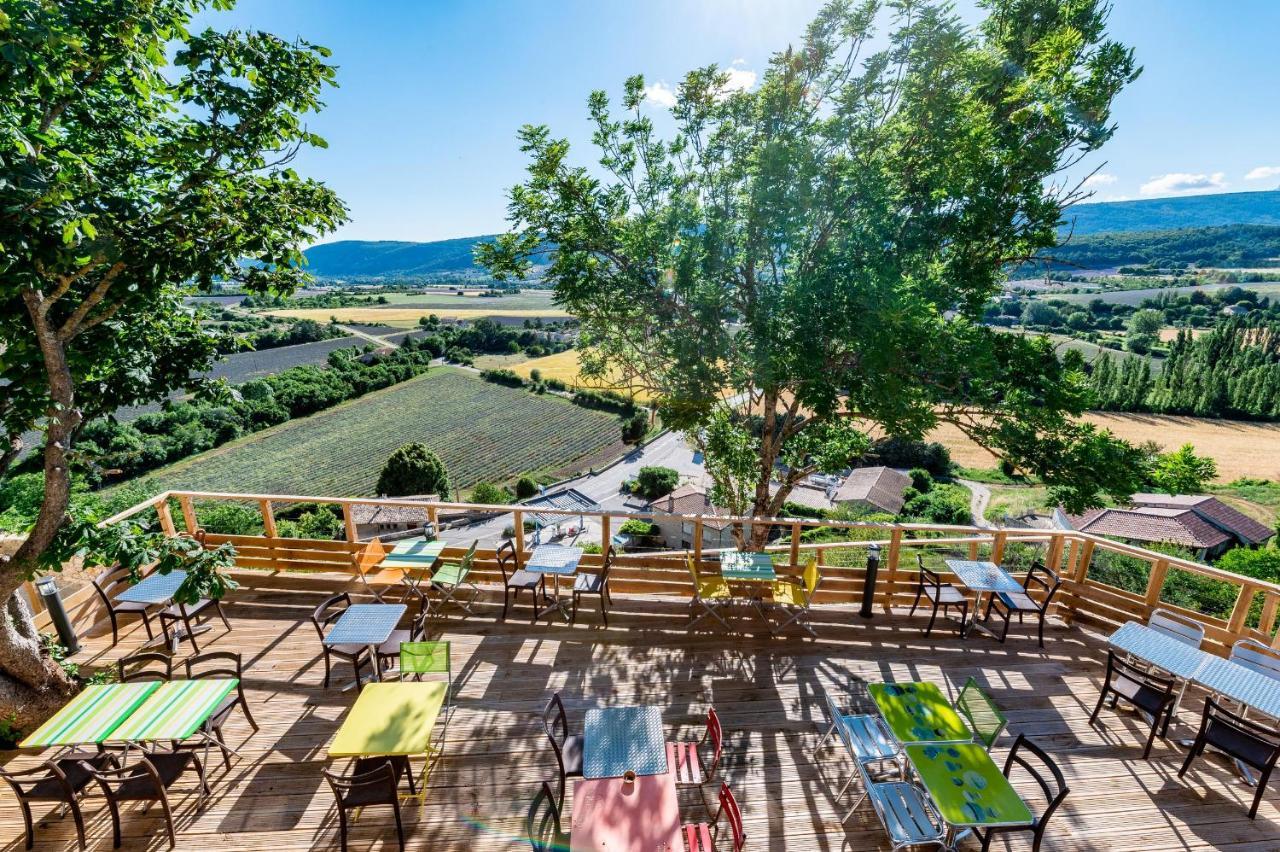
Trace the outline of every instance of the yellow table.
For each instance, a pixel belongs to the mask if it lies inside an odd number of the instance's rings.
[[[339,729],[329,749],[329,757],[421,756],[425,759],[417,795],[424,807],[430,771],[443,752],[432,744],[432,735],[446,696],[448,684],[444,682],[376,682],[365,685],[350,713]]]

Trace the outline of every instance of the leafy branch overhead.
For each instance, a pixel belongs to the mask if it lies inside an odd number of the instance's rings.
[[[793,484],[810,472],[844,467],[880,435],[921,436],[940,421],[951,422],[1000,455],[1047,480],[1070,507],[1086,506],[1104,492],[1127,493],[1134,480],[1118,462],[1131,452],[1124,444],[1073,420],[1090,402],[1080,362],[1061,362],[1045,342],[995,332],[981,325],[982,308],[1003,284],[1005,265],[1054,245],[1066,208],[1086,194],[1062,174],[1112,137],[1111,101],[1138,73],[1131,50],[1107,38],[1105,3],[1058,0],[991,0],[977,29],[965,26],[945,3],[829,2],[797,45],[775,54],[757,90],[731,91],[726,73],[713,65],[689,73],[679,87],[670,134],[660,133],[644,100],[644,78],[627,79],[618,112],[602,91],[588,98],[599,169],[572,164],[568,143],[544,127],[524,127],[519,139],[530,159],[528,180],[509,191],[510,232],[476,253],[496,277],[520,277],[535,259],[546,260],[559,302],[582,320],[584,369],[601,377],[623,378],[657,398],[665,420],[699,437],[722,506],[776,516]]]

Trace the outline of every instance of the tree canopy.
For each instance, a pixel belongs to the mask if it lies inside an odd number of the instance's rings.
[[[403,496],[435,494],[446,500],[449,493],[449,478],[446,468],[438,456],[422,443],[412,442],[401,446],[389,457],[380,473],[377,484],[377,494],[385,496]]]
[[[718,503],[735,512],[775,516],[795,483],[813,471],[840,470],[883,434],[917,439],[943,420],[1050,484],[1056,500],[1077,508],[1097,501],[1101,492],[1128,495],[1139,472],[1137,450],[1075,419],[1091,397],[1080,361],[1060,361],[1047,341],[991,331],[980,324],[983,307],[1001,286],[1006,266],[1055,244],[1065,208],[1086,194],[1062,174],[1112,137],[1111,101],[1138,72],[1130,49],[1106,37],[1106,4],[1087,0],[989,0],[984,22],[971,30],[943,2],[836,2],[825,5],[798,45],[775,54],[757,89],[734,92],[724,71],[712,65],[687,74],[670,111],[675,131],[664,138],[647,112],[643,77],[627,79],[618,114],[602,90],[588,98],[600,168],[571,164],[569,144],[541,126],[525,126],[519,136],[530,161],[528,180],[509,191],[510,232],[476,251],[496,278],[519,277],[546,254],[558,301],[581,319],[584,370],[649,391],[667,424],[686,430],[704,450]],[[888,46],[872,49],[882,25]]]

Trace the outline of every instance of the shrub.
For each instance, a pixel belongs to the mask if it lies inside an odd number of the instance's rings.
[[[640,468],[635,479],[633,491],[651,501],[669,493],[675,489],[679,482],[679,473],[675,470],[667,467],[657,466],[645,466]]]
[[[539,491],[539,487],[535,480],[528,475],[523,475],[515,482],[515,496],[521,500],[530,498],[536,495]]]
[[[634,402],[615,392],[609,391],[579,389],[574,393],[572,402],[586,408],[609,411],[631,417],[636,410]]]
[[[936,477],[946,476],[950,473],[951,462],[949,451],[939,442],[924,442],[895,437],[879,439],[873,446],[865,464],[877,464],[899,468],[923,468]]]
[[[602,549],[601,544],[597,542],[591,542],[582,545],[582,547],[584,554],[602,554]]]
[[[224,535],[263,535],[264,529],[260,510],[236,503],[219,501],[213,503],[196,505],[196,513],[198,524],[209,532]]]
[[[481,378],[487,381],[511,387],[523,387],[525,383],[522,377],[508,369],[487,369],[480,372]]]
[[[449,491],[449,480],[447,471],[437,455],[421,443],[413,442],[401,446],[388,459],[380,473],[376,488],[378,494],[386,496],[399,496],[437,494],[442,498],[447,498]]]
[[[505,504],[511,501],[513,495],[504,488],[489,482],[480,482],[475,485],[471,494],[471,502],[486,504]]]
[[[939,524],[967,524],[971,522],[970,495],[969,490],[959,485],[946,483],[935,485],[929,492],[912,496],[904,506],[902,512],[904,518]]]
[[[645,520],[632,518],[624,522],[619,529],[619,533],[641,538],[656,535],[659,531],[657,525]]]
[[[923,468],[917,467],[911,469],[908,474],[911,479],[913,488],[917,491],[923,494],[929,492],[933,486],[933,477],[929,472]]]
[[[622,440],[626,443],[633,444],[642,441],[648,429],[648,417],[645,411],[638,411],[630,417],[624,416],[621,420],[621,428]]]

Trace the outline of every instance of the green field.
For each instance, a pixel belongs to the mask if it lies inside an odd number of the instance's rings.
[[[411,441],[423,441],[442,458],[455,487],[466,489],[480,481],[503,481],[524,472],[557,470],[598,452],[621,437],[616,417],[578,407],[565,400],[486,382],[469,372],[440,367],[423,376],[352,401],[326,411],[255,434],[147,475],[141,483],[152,492],[167,489],[330,496],[373,496],[380,467],[397,447]]]
[[[516,294],[499,297],[464,296],[440,292],[414,293],[389,293],[385,295],[389,303],[386,307],[419,307],[424,308],[486,310],[497,313],[507,310],[552,310],[552,290],[526,290]]]
[[[1171,296],[1198,291],[1208,293],[1230,287],[1238,287],[1256,292],[1260,296],[1269,296],[1273,298],[1280,294],[1280,281],[1236,284],[1216,283],[1192,286],[1090,292],[1084,293],[1039,293],[1036,298],[1047,300],[1052,299],[1060,299],[1067,302],[1086,304],[1097,298],[1111,304],[1136,305],[1149,298],[1157,298],[1165,294]]]

